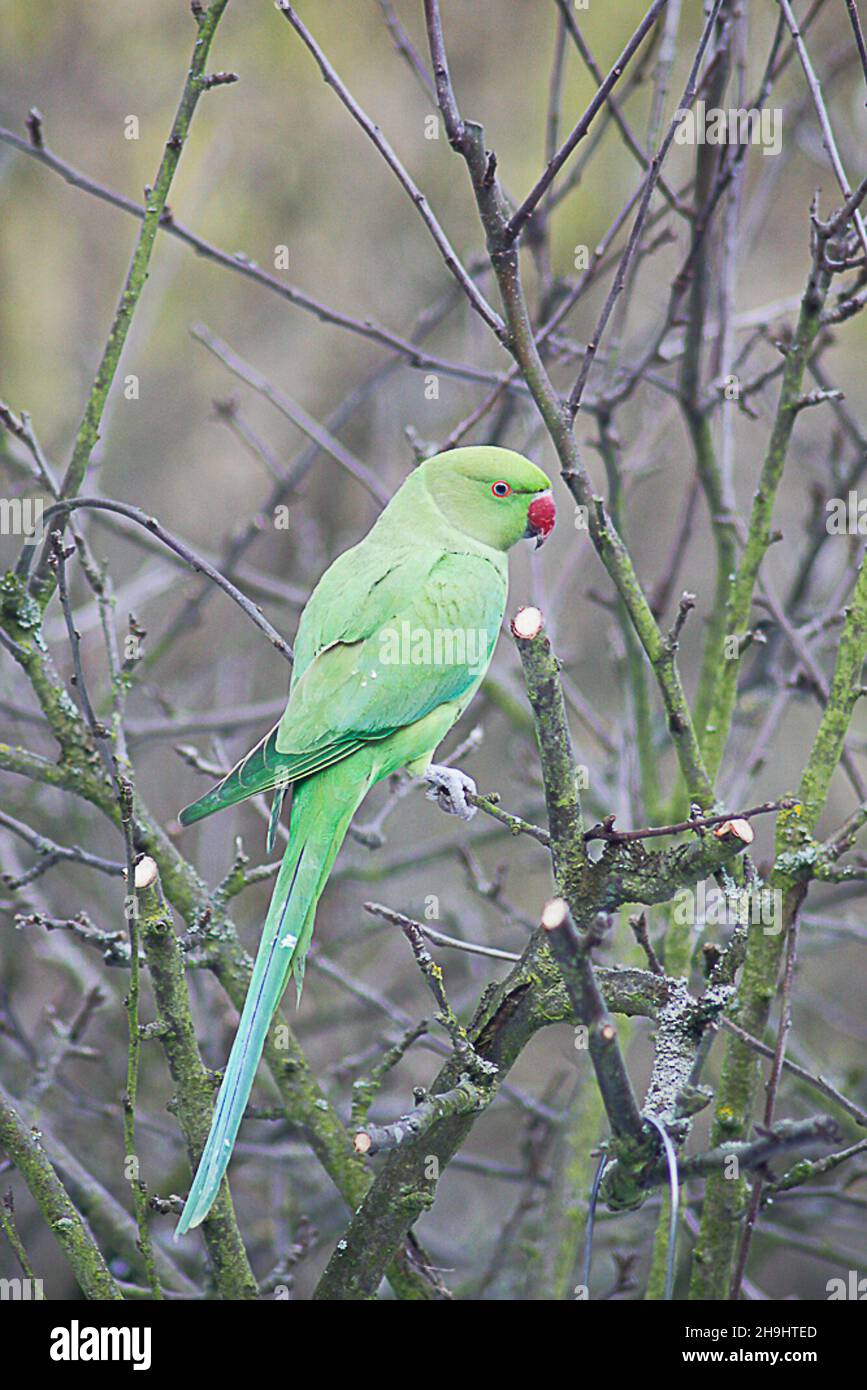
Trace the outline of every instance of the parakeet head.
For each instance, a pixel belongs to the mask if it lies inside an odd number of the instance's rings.
[[[494,446],[480,446],[455,449],[428,459],[420,467],[430,494],[451,523],[477,540],[494,548],[506,550],[521,538],[535,539],[538,546],[550,534],[555,522],[555,506],[548,477],[541,469],[518,453]]]

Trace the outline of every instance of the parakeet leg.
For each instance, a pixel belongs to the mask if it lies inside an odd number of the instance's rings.
[[[467,794],[475,795],[477,791],[476,783],[472,778],[455,768],[430,763],[423,775],[430,787],[426,794],[428,799],[433,800],[447,813],[456,815],[465,820],[470,820],[475,814],[476,808],[468,803]]]

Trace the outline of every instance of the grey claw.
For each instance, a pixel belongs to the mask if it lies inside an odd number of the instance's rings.
[[[475,814],[476,808],[470,805],[467,799],[468,794],[475,795],[477,790],[474,780],[459,770],[454,768],[431,764],[423,776],[429,784],[429,790],[425,793],[428,799],[436,801],[440,808],[447,813],[456,815],[468,822]]]

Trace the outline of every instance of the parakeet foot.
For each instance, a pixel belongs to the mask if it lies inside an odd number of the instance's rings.
[[[476,808],[468,803],[467,795],[476,795],[477,788],[474,780],[459,770],[448,766],[430,764],[424,774],[424,778],[429,784],[429,790],[425,793],[428,799],[435,800],[442,810],[468,821],[475,815]]]

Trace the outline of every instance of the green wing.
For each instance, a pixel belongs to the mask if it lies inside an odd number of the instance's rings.
[[[506,599],[506,567],[475,552],[413,550],[409,555],[366,564],[361,585],[357,551],[341,556],[314,591],[299,628],[300,672],[296,669],[286,710],[280,722],[219,784],[179,814],[184,826],[259,792],[286,787],[342,760],[364,745],[416,721],[441,704],[459,698],[481,679],[496,644]],[[355,566],[342,563],[355,553]]]
[[[362,746],[363,740],[347,740],[317,753],[288,757],[276,749],[279,723],[210,790],[179,813],[179,822],[186,827],[220,810],[257,794],[277,788],[282,802],[282,795],[293,782],[317,772],[352,753]],[[269,850],[273,843],[277,820],[269,829]]]

